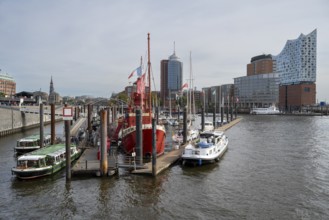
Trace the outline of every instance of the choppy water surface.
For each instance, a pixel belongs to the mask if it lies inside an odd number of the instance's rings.
[[[219,163],[207,166],[197,167],[183,167],[179,165],[175,165],[156,178],[144,176],[133,176],[121,169],[119,176],[102,178],[74,178],[70,183],[66,183],[64,170],[54,176],[30,181],[22,181],[12,177],[10,169],[16,164],[13,155],[13,146],[18,138],[27,134],[18,134],[1,138],[0,143],[0,219],[35,219],[39,218],[56,219],[327,219],[329,215],[329,144],[329,117],[255,116],[246,115],[241,122],[226,132],[229,138],[229,149]]]

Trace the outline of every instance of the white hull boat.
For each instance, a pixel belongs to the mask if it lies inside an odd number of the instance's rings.
[[[212,131],[208,131],[200,133],[200,141],[196,144],[191,143],[186,146],[183,152],[182,157],[183,165],[189,163],[195,165],[200,165],[208,163],[217,162],[221,158],[228,148],[228,139],[223,132]]]
[[[272,115],[281,114],[280,110],[278,109],[274,106],[271,106],[267,108],[252,108],[250,112],[250,114],[261,115]]]

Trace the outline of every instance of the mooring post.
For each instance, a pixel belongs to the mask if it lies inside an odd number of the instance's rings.
[[[53,102],[51,105],[50,103],[51,111],[51,145],[55,144],[55,105]]]
[[[43,148],[44,146],[44,114],[43,103],[40,103],[40,148]]]
[[[71,146],[70,139],[70,120],[65,120],[65,136],[66,154],[66,179],[67,181],[71,179],[71,157],[70,144]]]
[[[116,122],[117,116],[117,106],[115,106],[113,110],[113,118],[114,122]]]
[[[237,104],[235,103],[234,103],[235,113],[234,111],[235,115],[235,120],[237,118],[238,114],[237,108]]]
[[[187,141],[187,108],[185,107],[183,111],[183,143],[184,145]]]
[[[110,125],[110,108],[106,108],[107,114],[107,119],[106,117],[107,123],[108,128]]]
[[[74,108],[74,120],[75,122],[78,118],[78,112],[77,114],[78,109],[76,105]]]
[[[79,120],[80,116],[80,106],[78,106],[77,109],[77,117]]]
[[[88,113],[87,111],[88,119],[88,139],[90,142],[91,138],[92,129],[91,126],[91,106],[92,105],[88,104],[88,109],[87,107]]]
[[[233,103],[230,108],[231,109],[230,113],[231,111],[231,121],[233,121]]]
[[[141,109],[136,109],[136,148],[137,154],[140,158],[140,165],[144,164],[143,163],[143,145],[142,128],[142,113]]]
[[[221,106],[221,125],[223,125],[224,115],[224,108],[225,107]]]
[[[108,174],[108,169],[107,150],[107,111],[105,110],[101,110],[100,114],[101,120],[101,147],[100,151],[101,149],[100,155],[101,153],[101,158],[100,163],[101,161],[100,168],[102,176],[104,176]]]
[[[156,148],[156,119],[152,119],[152,174],[155,178],[157,170],[156,169],[156,162],[157,158],[155,157],[157,157]]]
[[[213,122],[214,130],[216,127],[216,111],[215,113],[216,108],[214,106],[213,113]]]
[[[227,110],[226,114],[227,118],[227,123],[229,123],[229,105],[227,103]]]
[[[204,108],[205,107],[201,106],[201,130],[204,131],[205,125],[205,115]]]

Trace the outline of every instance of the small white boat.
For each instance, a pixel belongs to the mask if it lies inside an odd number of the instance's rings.
[[[194,144],[192,143],[188,144],[185,148],[182,155],[182,161],[183,165],[188,163],[196,165],[196,164],[200,165],[214,162],[218,161],[221,157],[226,151],[228,147],[228,139],[223,132],[219,132],[215,131],[211,132],[207,131],[200,133],[200,141]]]
[[[199,131],[196,129],[188,129],[187,132],[187,141],[189,141],[197,139],[199,136]],[[172,136],[172,140],[177,143],[182,143],[183,141],[183,130],[177,130],[175,134]]]
[[[277,107],[273,105],[267,108],[252,108],[250,112],[250,114],[261,115],[272,115],[279,114],[281,113],[279,109],[275,108]]]

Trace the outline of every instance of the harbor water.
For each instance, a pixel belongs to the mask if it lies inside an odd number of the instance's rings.
[[[66,183],[65,170],[53,176],[32,180],[25,181],[16,179],[11,173],[11,168],[15,166],[14,147],[17,139],[39,131],[37,129],[0,138],[0,219],[185,219],[328,219],[329,213],[329,134],[329,117],[279,116],[259,116],[243,115],[241,122],[229,129],[226,133],[229,139],[229,148],[219,163],[198,167],[184,167],[178,163],[154,178],[146,176],[131,175],[124,170],[120,170],[119,175],[110,177],[73,177],[71,182]],[[169,130],[167,139],[172,135]],[[61,133],[63,128],[59,128]]]

